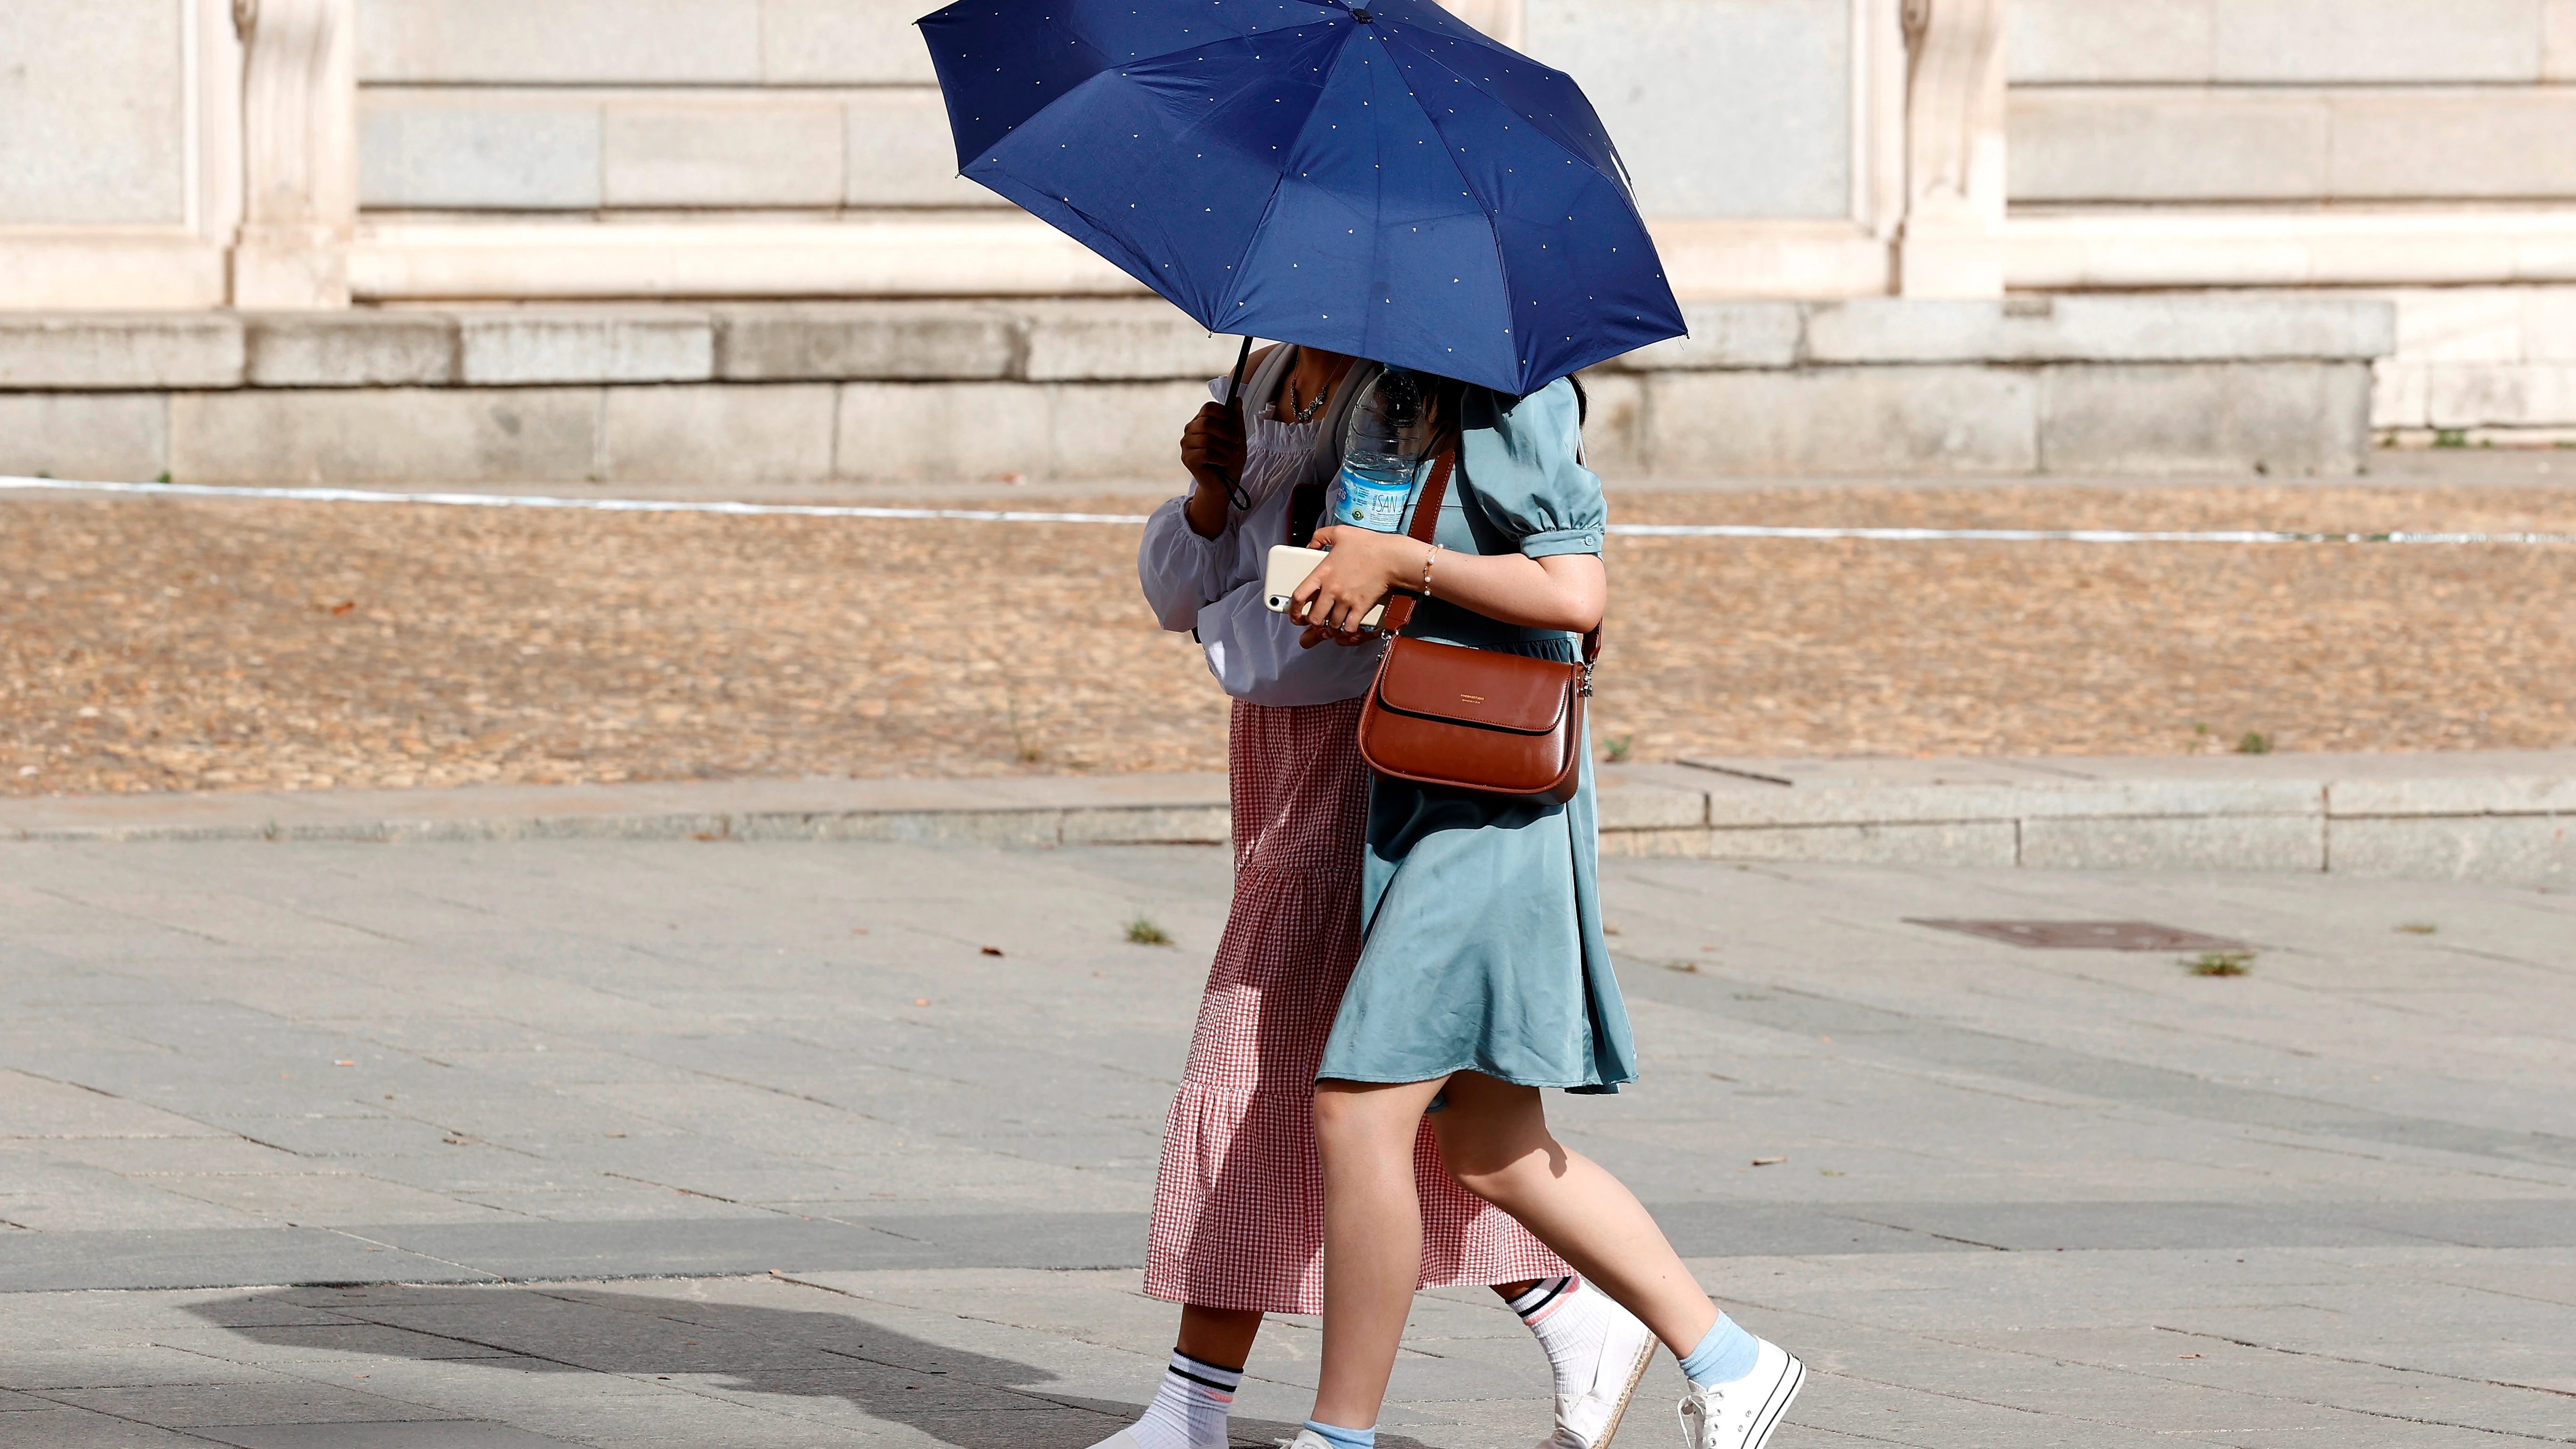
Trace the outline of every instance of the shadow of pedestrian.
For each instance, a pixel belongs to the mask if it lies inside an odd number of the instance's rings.
[[[1086,1449],[1135,1419],[1144,1406],[1050,1389],[1063,1377],[1051,1369],[908,1334],[869,1317],[855,1300],[847,1310],[773,1308],[593,1284],[499,1287],[423,1287],[387,1285],[258,1290],[197,1301],[188,1311],[253,1342],[281,1350],[339,1352],[358,1359],[405,1358],[475,1370],[544,1375],[606,1374],[759,1407],[761,1399],[837,1399],[870,1419],[906,1425],[958,1449]],[[1293,1435],[1298,1425],[1236,1419],[1234,1443],[1266,1446]],[[942,1315],[968,1336],[992,1332],[989,1324]],[[411,1403],[436,1403],[439,1394],[415,1383],[404,1392]],[[1385,1449],[1422,1449],[1414,1440],[1386,1435]],[[227,1386],[211,1384],[184,1391],[219,1399]],[[291,1370],[298,1366],[283,1354],[259,1362]],[[488,1396],[460,1394],[488,1413]],[[799,1418],[832,1417],[797,1408]]]

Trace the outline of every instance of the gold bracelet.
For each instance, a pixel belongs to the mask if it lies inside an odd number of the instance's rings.
[[[1437,544],[1430,546],[1424,566],[1422,582],[1422,593],[1427,598],[1432,596],[1432,573],[1438,550]]]

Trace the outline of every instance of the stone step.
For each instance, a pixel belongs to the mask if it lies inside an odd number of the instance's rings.
[[[1723,759],[1601,767],[1597,795],[1604,854],[1885,865],[2201,872],[2322,871],[2365,876],[2564,885],[2576,882],[2576,751],[2435,754],[2003,759]],[[0,801],[0,838],[30,841],[315,840],[426,841],[578,839],[970,841],[997,845],[1222,844],[1230,837],[1225,776],[1201,774],[939,780],[785,780],[584,786],[484,786],[449,790],[45,797]]]

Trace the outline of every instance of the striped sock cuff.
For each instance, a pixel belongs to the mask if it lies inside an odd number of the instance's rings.
[[[1518,1297],[1507,1300],[1507,1304],[1527,1324],[1534,1326],[1560,1307],[1569,1293],[1579,1286],[1580,1279],[1570,1275],[1541,1280]]]
[[[1168,1373],[1193,1385],[1220,1399],[1230,1401],[1243,1376],[1243,1368],[1230,1368],[1205,1362],[1175,1350],[1168,1367]]]

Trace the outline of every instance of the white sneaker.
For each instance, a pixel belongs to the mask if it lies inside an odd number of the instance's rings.
[[[1692,1382],[1678,1409],[1685,1449],[1761,1449],[1801,1388],[1805,1371],[1800,1360],[1775,1345],[1761,1340],[1754,1370],[1744,1377],[1718,1386]]]
[[[1131,1428],[1123,1428],[1116,1433],[1094,1445],[1090,1449],[1145,1449],[1144,1442],[1133,1433]],[[1194,1449],[1230,1449],[1229,1442],[1221,1440],[1212,1445],[1194,1446]],[[1319,1449],[1330,1449],[1330,1445],[1322,1445],[1319,1440]]]
[[[1301,1427],[1295,1437],[1273,1441],[1277,1449],[1332,1449],[1330,1443],[1310,1429]]]
[[[1661,1344],[1636,1317],[1604,1295],[1601,1301],[1609,1316],[1589,1383],[1579,1394],[1557,1400],[1555,1430],[1539,1449],[1605,1449],[1614,1436],[1640,1382]]]

